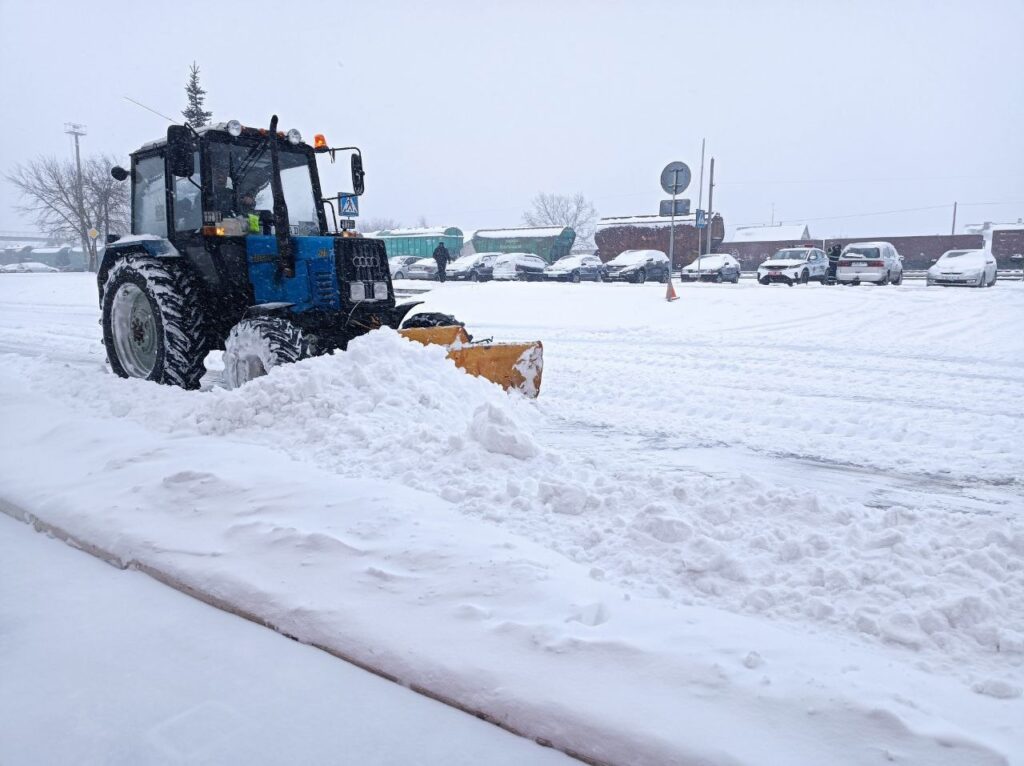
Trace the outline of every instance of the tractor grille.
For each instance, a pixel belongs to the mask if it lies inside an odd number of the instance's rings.
[[[342,299],[347,302],[351,294],[350,287],[353,283],[359,282],[363,283],[366,297],[371,298],[374,294],[374,283],[385,282],[388,286],[388,303],[393,305],[394,298],[390,283],[390,275],[384,241],[356,238],[340,238],[335,239],[336,270],[341,284]]]
[[[336,307],[336,290],[334,280],[334,276],[329,269],[319,271],[313,271],[313,280],[314,302],[318,305],[329,305],[334,303]]]

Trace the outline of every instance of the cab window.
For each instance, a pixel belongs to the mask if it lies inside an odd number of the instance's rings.
[[[164,174],[164,157],[159,155],[137,161],[134,169],[133,190],[133,232],[137,234],[149,234],[167,237],[165,172]]]
[[[195,231],[201,228],[202,224],[201,182],[199,153],[197,151],[194,156],[194,166],[196,171],[190,178],[176,178],[174,186],[174,206],[175,232]]]

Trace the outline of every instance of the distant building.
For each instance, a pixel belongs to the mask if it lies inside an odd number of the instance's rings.
[[[640,216],[608,217],[600,219],[596,227],[595,240],[600,258],[606,262],[627,250],[654,249],[668,254],[673,218],[654,215]],[[710,226],[702,230],[696,228],[695,215],[675,217],[674,252],[674,267],[678,268],[692,261],[698,253],[698,240],[702,242],[701,246],[706,252],[707,248],[705,238],[710,233],[712,251],[724,239],[724,221],[720,214],[714,213],[711,218]]]
[[[422,258],[431,256],[439,243],[443,242],[453,258],[458,257],[463,247],[464,237],[462,230],[457,227],[423,227],[419,228],[405,228],[377,231],[364,236],[380,239],[384,241],[388,257],[401,256],[414,256]]]
[[[531,253],[539,256],[549,263],[553,262],[570,253],[575,242],[576,234],[571,227],[527,227],[504,229],[485,229],[477,230],[472,237],[473,252],[496,252],[507,253],[516,252]]]

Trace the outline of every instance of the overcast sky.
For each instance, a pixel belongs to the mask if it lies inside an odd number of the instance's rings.
[[[729,226],[774,222],[807,222],[814,236],[949,232],[953,200],[961,202],[959,223],[1024,217],[1024,2],[1017,0],[958,2],[557,2],[248,2],[0,2],[0,78],[4,100],[0,171],[39,154],[70,154],[65,121],[88,125],[82,151],[126,154],[166,130],[167,122],[123,100],[128,95],[170,116],[180,115],[188,66],[197,61],[215,119],[265,126],[272,112],[307,136],[323,131],[333,145],[360,144],[368,173],[363,215],[474,228],[516,225],[537,191],[587,194],[603,216],[657,213],[660,168],[681,159],[695,170],[690,195],[696,208],[701,138],[716,159],[715,205]],[[0,181],[0,230],[32,230],[14,209],[14,191]],[[913,208],[933,208],[865,217],[861,214]]]

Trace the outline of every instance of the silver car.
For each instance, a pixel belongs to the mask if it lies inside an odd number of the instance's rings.
[[[433,257],[427,257],[416,260],[407,267],[406,274],[406,278],[416,280],[436,280],[438,275],[438,269],[437,264]]]
[[[992,287],[997,281],[997,263],[992,253],[984,249],[979,250],[951,250],[946,252],[927,271],[927,286],[940,285],[944,286],[959,285],[977,287]]]
[[[419,256],[396,256],[388,259],[389,263],[389,267],[392,279],[402,279],[406,277],[408,268],[415,261],[419,260]]]

